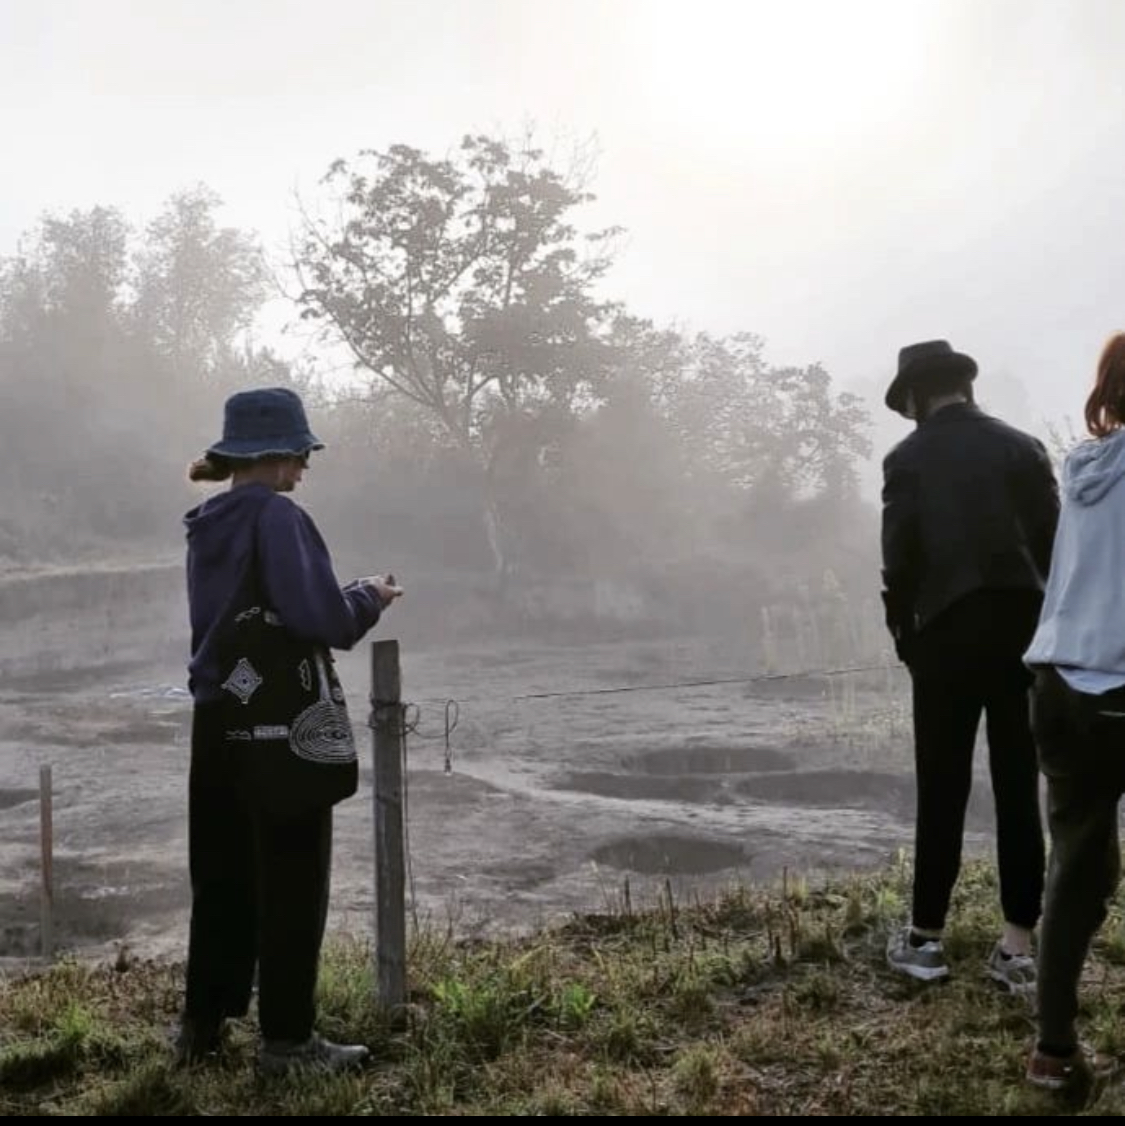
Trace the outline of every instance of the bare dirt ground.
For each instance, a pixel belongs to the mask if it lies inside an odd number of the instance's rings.
[[[748,646],[685,639],[572,646],[513,645],[403,652],[404,698],[419,703],[418,731],[407,739],[407,815],[412,912],[420,922],[450,924],[460,933],[545,924],[578,910],[603,910],[620,904],[627,884],[633,905],[644,906],[668,889],[681,898],[733,882],[770,882],[787,870],[805,876],[884,863],[912,840],[913,792],[904,676],[891,668],[850,678],[807,677],[674,689],[604,692],[612,688],[758,675],[763,668]],[[60,946],[88,956],[110,956],[123,943],[140,956],[182,955],[189,898],[186,874],[186,783],[190,713],[181,665],[169,659],[156,664],[90,664],[67,671],[5,676],[0,689],[0,950],[9,965],[35,955],[39,941],[39,768],[50,764],[54,781],[55,927]],[[333,925],[367,935],[373,928],[371,749],[366,750],[360,793],[338,809],[335,832]],[[354,721],[365,723],[369,642],[339,659]],[[991,796],[980,756],[969,825],[968,850],[990,848]],[[459,700],[460,720],[451,737],[448,771],[444,738],[445,700]],[[538,693],[597,692],[526,699]]]

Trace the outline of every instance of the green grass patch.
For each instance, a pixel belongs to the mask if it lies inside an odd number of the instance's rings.
[[[776,888],[733,887],[709,901],[676,904],[668,897],[653,910],[578,916],[565,926],[507,940],[462,942],[449,932],[421,931],[411,938],[409,1000],[405,1021],[388,1022],[374,1003],[373,953],[364,940],[336,935],[326,950],[320,985],[321,1029],[329,1037],[366,1042],[373,1050],[372,1066],[352,1077],[264,1080],[255,1072],[256,1034],[253,1016],[238,1023],[216,1062],[184,1072],[171,1067],[169,1038],[182,992],[182,968],[135,961],[125,969],[70,961],[0,981],[0,1113],[7,1115],[179,1116],[866,1115],[984,1116],[1125,1113],[1125,1088],[1111,1084],[1080,1108],[1025,1086],[1022,1070],[1035,1028],[1030,1006],[1001,992],[985,976],[985,962],[999,929],[995,871],[984,861],[967,865],[956,893],[947,945],[953,972],[948,982],[922,987],[889,972],[883,948],[909,897],[909,864],[902,856],[880,874],[846,876],[820,887],[789,876]],[[1117,901],[1089,959],[1082,992],[1082,1033],[1098,1048],[1125,1056],[1125,913]]]

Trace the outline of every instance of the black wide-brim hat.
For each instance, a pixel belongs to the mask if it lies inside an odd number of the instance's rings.
[[[300,456],[324,448],[324,444],[311,432],[300,397],[289,388],[276,387],[254,389],[236,393],[228,398],[225,405],[223,437],[207,449],[207,453],[235,459],[252,460],[272,456]]]
[[[923,385],[927,378],[937,375],[958,374],[969,381],[975,379],[978,369],[976,361],[970,356],[955,351],[947,340],[933,340],[906,346],[899,351],[898,370],[885,396],[885,403],[888,408],[898,413],[905,413],[908,390]]]

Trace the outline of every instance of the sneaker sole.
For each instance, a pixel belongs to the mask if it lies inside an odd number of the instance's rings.
[[[989,978],[997,983],[1013,995],[1023,997],[1035,995],[1037,983],[1034,981],[1026,983],[1014,983],[1001,972],[989,968],[988,973]]]
[[[322,1059],[304,1059],[282,1060],[267,1058],[258,1060],[258,1069],[261,1074],[271,1077],[282,1077],[299,1073],[315,1073],[323,1075],[340,1075],[362,1070],[370,1060],[370,1055],[344,1062],[332,1062]]]
[[[1025,1078],[1032,1085],[1040,1089],[1057,1092],[1077,1085],[1078,1080],[1066,1078],[1046,1078],[1028,1073]]]
[[[1116,1070],[1112,1069],[1101,1071],[1093,1071],[1066,1078],[1047,1078],[1026,1073],[1026,1079],[1029,1084],[1039,1089],[1054,1092],[1075,1091],[1093,1085],[1104,1085],[1116,1079]]]
[[[920,981],[929,982],[943,979],[949,976],[949,970],[948,966],[936,967],[925,967],[914,965],[908,965],[897,963],[888,958],[887,963],[889,967],[900,973]]]

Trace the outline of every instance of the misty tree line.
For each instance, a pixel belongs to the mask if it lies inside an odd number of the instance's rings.
[[[8,467],[0,485],[0,558],[25,559],[104,545],[176,543],[184,465],[216,431],[222,397],[241,385],[290,382],[305,393],[330,450],[313,464],[309,492],[332,533],[358,548],[372,534],[410,565],[479,575],[503,590],[526,576],[624,576],[687,598],[692,584],[717,583],[729,594],[753,584],[780,587],[795,577],[870,569],[872,516],[857,496],[857,464],[870,453],[865,410],[818,365],[778,368],[767,361],[762,340],[750,332],[722,337],[656,325],[603,296],[617,230],[584,231],[575,218],[590,198],[579,178],[555,168],[535,149],[478,135],[445,160],[403,145],[334,163],[294,234],[292,261],[268,263],[252,233],[221,226],[219,198],[204,186],[174,194],[151,224],[135,231],[112,206],[46,217],[0,265],[0,370]],[[323,341],[322,364],[344,355],[355,367],[348,389],[333,391],[312,365],[288,365],[248,333],[280,274],[295,279],[294,311]]]
[[[156,539],[168,519],[168,498],[180,499],[188,436],[215,425],[215,399],[237,383],[289,379],[288,370],[268,351],[239,343],[267,295],[264,262],[251,236],[216,225],[217,196],[202,188],[173,195],[160,215],[142,232],[132,231],[118,210],[103,206],[43,220],[13,255],[0,261],[0,393],[3,397],[3,436],[9,466],[0,483],[0,555],[21,560],[104,544]]]

